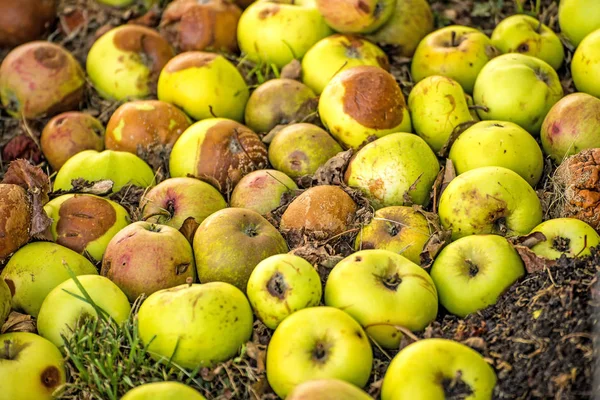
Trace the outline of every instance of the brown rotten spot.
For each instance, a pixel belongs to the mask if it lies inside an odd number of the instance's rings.
[[[46,32],[48,31],[56,17],[57,6],[58,0],[0,0],[0,42],[0,47],[10,47],[15,46],[38,39]]]

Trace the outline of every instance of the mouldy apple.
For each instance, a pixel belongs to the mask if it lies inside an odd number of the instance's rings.
[[[3,279],[0,279],[0,329],[4,323],[7,319],[11,311],[12,307],[11,299],[12,295],[10,289]]]
[[[0,14],[0,47],[8,47],[15,46],[38,39],[49,29],[56,16],[58,0],[23,0],[16,2],[12,0],[0,0],[0,9],[3,11]]]
[[[165,382],[157,382],[147,383],[136,387],[127,392],[120,400],[207,400],[200,393],[190,387],[175,381],[167,381]]]
[[[231,195],[230,203],[231,207],[245,208],[250,209],[264,216],[276,208],[280,206],[282,196],[286,193],[291,192],[299,188],[292,179],[282,172],[275,170],[259,170],[254,171],[243,177],[235,187]]]
[[[539,232],[543,233],[546,239],[532,247],[531,250],[539,256],[554,260],[560,258],[563,254],[569,257],[583,257],[591,254],[591,248],[597,247],[600,243],[600,235],[588,224],[576,218],[557,218],[545,221],[533,229],[532,232]]]
[[[345,148],[357,148],[372,136],[380,137],[397,132],[411,132],[411,121],[402,91],[391,74],[381,68],[373,66],[358,66],[345,70],[338,74],[328,83],[320,97],[318,108],[321,120],[335,139]]]
[[[317,7],[328,25],[336,31],[344,33],[369,33],[375,31],[383,25],[389,20],[395,9],[396,0],[316,0]]]
[[[51,116],[61,112],[75,109],[83,99],[85,83],[85,74],[77,61],[69,52],[59,45],[44,41],[34,41],[22,45],[12,50],[4,59],[0,67],[0,99],[7,112],[15,118],[35,118],[45,116]]]
[[[595,0],[561,0],[559,6],[558,15],[558,19],[562,34],[576,47],[590,33],[600,28],[600,4]]]
[[[591,95],[600,98],[600,83],[597,78],[600,74],[600,55],[597,53],[600,46],[600,27],[585,37],[579,45],[576,50],[571,63],[571,73],[577,90]]]
[[[372,400],[372,398],[359,388],[345,381],[337,379],[317,379],[308,381],[296,386],[289,394],[285,400],[336,400],[340,399],[351,400]]]
[[[171,360],[175,363],[190,370],[200,367],[212,367],[235,356],[243,345],[249,340],[252,334],[253,318],[252,311],[247,299],[241,291],[232,285],[222,282],[200,284],[184,285],[155,292],[141,306],[138,314],[139,336],[155,359]]]

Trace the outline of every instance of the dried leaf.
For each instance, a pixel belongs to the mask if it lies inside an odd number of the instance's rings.
[[[160,143],[155,143],[146,146],[138,145],[137,150],[137,156],[147,162],[155,173],[155,182],[158,184],[170,176],[169,165],[169,160],[173,145],[169,144],[167,145]]]
[[[526,247],[530,249],[536,245],[547,240],[546,236],[541,232],[534,232],[527,235],[518,237],[514,240],[514,244],[521,245]]]
[[[525,264],[525,268],[528,273],[538,272],[555,265],[557,260],[552,260],[539,256],[527,247],[522,245],[514,245],[514,247]]]
[[[199,225],[196,221],[194,217],[190,217],[186,218],[181,227],[179,230],[186,238],[191,245],[193,242],[194,235]]]
[[[65,194],[76,193],[90,194],[100,196],[104,196],[109,195],[112,191],[114,184],[114,182],[110,180],[103,180],[90,182],[85,180],[82,178],[79,178],[72,180],[72,189],[66,190],[58,190],[51,193],[50,197],[54,198]]]
[[[452,145],[459,136],[466,130],[470,127],[474,125],[480,121],[467,121],[456,126],[451,133],[447,141],[438,153],[439,156],[445,158],[447,157],[449,152]]]
[[[313,177],[313,185],[338,185],[345,186],[344,178],[344,174],[351,159],[354,153],[353,149],[350,149],[339,153],[330,159],[316,171]]]
[[[300,80],[302,73],[302,69],[300,61],[296,59],[294,59],[282,68],[280,78],[287,79]]]
[[[446,159],[446,164],[444,168],[444,175],[441,188],[440,191],[440,196],[452,180],[457,176],[455,168],[451,159]]]
[[[257,372],[262,373],[266,371],[265,363],[266,357],[266,348],[255,343],[250,341],[246,345],[246,349],[248,356],[256,361],[257,365]]]
[[[16,312],[12,311],[9,315],[7,320],[2,326],[0,330],[1,334],[13,332],[24,332],[37,333],[37,329],[35,320],[29,315]]]
[[[450,243],[451,239],[451,231],[441,229],[431,235],[425,244],[423,250],[420,255],[421,266],[426,269],[431,267],[437,255],[446,245]]]
[[[290,124],[279,124],[281,125],[277,125],[273,128],[264,136],[263,135],[262,141],[263,143],[270,144],[277,134],[283,129],[289,125]]]

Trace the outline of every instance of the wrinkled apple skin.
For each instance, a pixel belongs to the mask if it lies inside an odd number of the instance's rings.
[[[500,234],[508,236],[523,235],[527,234],[542,221],[542,207],[534,189],[518,174],[506,168],[500,167],[482,167],[465,172],[452,180],[441,195],[438,211],[443,227],[452,230],[452,240],[475,234]]]
[[[167,381],[163,382],[157,382],[147,383],[136,387],[127,392],[120,400],[206,400],[205,397],[195,390],[179,382],[173,381]]]
[[[438,291],[440,302],[448,311],[463,318],[472,313],[476,312],[496,303],[497,299],[515,282],[525,274],[525,268],[519,255],[510,243],[503,237],[495,235],[471,235],[459,239],[447,245],[436,258],[430,272],[434,283]]]
[[[569,39],[574,46],[578,46],[583,39],[590,33],[600,28],[600,4],[595,0],[561,0],[558,12],[558,19],[562,34]]]
[[[395,10],[396,0],[316,0],[316,4],[320,12],[329,26],[336,31],[344,33],[369,33],[375,31],[387,22]]]
[[[0,184],[0,260],[3,260],[20,247],[26,244],[30,238],[30,234],[32,214],[32,207],[30,199],[25,189],[15,184]]]
[[[183,367],[191,370],[200,366],[209,367],[232,358],[250,338],[252,334],[253,316],[251,307],[243,293],[232,285],[222,282],[214,282],[202,284],[183,285],[153,293],[141,306],[138,315],[140,338],[155,359],[164,357]]]
[[[543,222],[532,230],[532,232],[542,232],[547,239],[539,243],[530,249],[539,256],[554,260],[559,258],[564,254],[568,257],[583,257],[591,254],[590,249],[596,247],[600,244],[600,235],[588,224],[576,218],[557,218]]]
[[[98,274],[95,266],[83,256],[67,248],[51,242],[35,242],[27,245],[18,250],[11,258],[0,275],[0,279],[4,280],[8,285],[12,294],[12,309],[37,317],[44,300],[53,289],[70,278],[67,266],[77,275],[88,275]]]
[[[11,311],[12,307],[11,296],[12,298],[11,292],[8,286],[3,279],[0,279],[0,329],[4,323],[7,319]]]
[[[585,37],[576,50],[571,63],[571,71],[574,83],[578,91],[586,93],[596,97],[600,99],[600,82],[597,77],[600,76],[600,55],[598,51],[600,47],[600,28]]]
[[[295,387],[286,398],[286,400],[336,400],[340,399],[349,400],[373,400],[366,393],[354,385],[339,379],[317,379],[305,382]]]
[[[17,46],[38,39],[48,30],[55,19],[57,10],[58,0],[22,0],[18,1],[10,0],[0,0],[0,9],[3,11],[0,14],[0,47],[6,47]]]
[[[297,185],[292,179],[282,172],[275,170],[259,170],[250,173],[242,178],[236,186],[231,194],[230,207],[245,208],[255,211],[264,216],[276,208],[280,205],[283,194],[298,189]]]

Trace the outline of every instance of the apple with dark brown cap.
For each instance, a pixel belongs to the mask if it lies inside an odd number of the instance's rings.
[[[56,18],[58,0],[22,0],[18,1],[10,0],[0,0],[0,33],[0,47],[6,47],[15,46],[38,39],[49,29],[52,23]]]
[[[230,203],[231,207],[247,208],[255,211],[264,216],[279,206],[283,195],[299,188],[292,179],[282,172],[275,170],[260,170],[254,171],[243,177],[235,187],[231,195]]]

